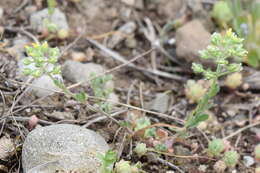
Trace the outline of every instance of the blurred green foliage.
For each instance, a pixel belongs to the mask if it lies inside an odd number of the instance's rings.
[[[260,63],[260,2],[255,0],[227,0],[223,1],[218,1],[214,6],[212,12],[212,16],[216,21],[220,27],[225,28],[232,26],[234,30],[238,35],[240,37],[244,38],[245,40],[244,44],[248,52],[248,56],[244,58],[245,62],[254,67],[259,67]]]

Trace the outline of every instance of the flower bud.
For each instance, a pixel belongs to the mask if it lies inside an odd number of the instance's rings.
[[[64,29],[60,29],[58,32],[58,38],[61,39],[66,39],[69,35],[69,31]]]
[[[129,162],[129,161],[120,160],[120,161],[115,164],[115,172],[118,173],[131,173],[131,166]]]
[[[22,72],[25,76],[27,76],[31,74],[32,72],[32,70],[28,68],[24,68]]]
[[[190,103],[197,103],[205,94],[207,90],[207,88],[203,86],[204,85],[198,82],[200,81],[196,82],[193,80],[188,80],[186,85],[185,88],[185,94],[187,98],[188,98]]]
[[[239,155],[236,151],[229,151],[225,152],[223,160],[225,162],[226,166],[231,167],[233,167],[238,163]]]
[[[224,173],[224,172],[227,167],[225,163],[221,160],[217,161],[214,165],[214,171],[216,171],[218,173]]]
[[[200,73],[204,72],[203,66],[201,64],[193,63],[192,64],[192,68],[195,73]]]
[[[208,153],[213,156],[219,156],[221,153],[222,152],[224,151],[225,147],[224,141],[221,139],[213,139],[213,140],[209,142],[208,149]]]
[[[147,152],[147,149],[146,144],[142,143],[138,143],[135,148],[134,150],[140,158],[142,156]]]
[[[242,74],[238,72],[236,73],[235,73],[228,75],[225,81],[225,85],[230,88],[232,89],[236,89],[238,87],[242,84]]]
[[[23,64],[25,65],[29,65],[33,62],[28,58],[25,58],[24,60],[23,58]]]

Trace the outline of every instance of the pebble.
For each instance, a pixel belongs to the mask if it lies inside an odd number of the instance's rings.
[[[199,51],[206,48],[209,45],[211,36],[209,32],[207,31],[199,20],[194,20],[187,23],[178,29],[177,28],[176,35],[176,52],[178,57],[180,58],[184,58],[189,63],[194,62],[211,63],[207,60],[202,60],[199,56]]]
[[[252,166],[255,162],[253,157],[249,156],[244,156],[243,158],[243,162],[246,167],[248,167]]]
[[[79,126],[67,124],[59,124],[45,127],[41,127],[37,128],[29,133],[24,142],[22,152],[22,163],[24,172],[29,173],[52,173],[62,170],[66,172],[73,171],[81,173],[82,172],[88,172],[99,173],[98,169],[101,165],[101,160],[96,156],[99,154],[105,154],[109,147],[104,138],[95,132],[91,130],[86,129]]]
[[[52,94],[57,91],[57,92],[61,91],[61,89],[57,87],[49,76],[45,75],[42,76],[36,79],[32,82],[32,86],[31,87],[32,91],[35,95],[35,96],[39,97],[43,97],[48,96]],[[62,80],[62,77],[59,75],[55,75],[55,78],[61,80]]]
[[[148,103],[147,107],[148,109],[162,113],[163,113],[167,112],[169,105],[170,96],[168,94],[164,93],[160,93],[156,94],[156,96],[154,100],[153,100],[149,103]]]
[[[89,80],[91,79],[91,75],[94,74],[98,76],[99,75],[103,74],[106,70],[104,67],[98,64],[92,63],[85,63],[85,64],[75,61],[69,60],[65,62],[62,69],[62,74],[64,78],[74,83],[85,82],[87,82],[82,84],[84,85],[88,85]],[[114,83],[111,79],[109,82],[107,82],[105,87],[113,89],[114,87]]]
[[[104,71],[105,73],[105,68],[102,66],[98,64],[92,63],[88,63],[84,64],[76,61],[69,60],[65,62],[62,69],[62,74],[64,78],[74,83],[82,82],[87,81],[91,78],[91,74],[94,73],[97,75],[102,74]]]
[[[113,48],[126,38],[128,36],[132,34],[133,34],[137,27],[135,23],[136,22],[131,21],[129,22],[128,22],[120,27],[117,31],[111,38],[108,42],[108,46],[109,48]]]
[[[87,61],[87,57],[85,53],[81,52],[73,51],[75,52],[71,52],[71,56],[72,60],[76,61],[81,62]]]

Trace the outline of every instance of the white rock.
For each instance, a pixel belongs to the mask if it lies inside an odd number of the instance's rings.
[[[65,14],[58,9],[57,8],[55,9],[53,14],[49,17],[48,10],[47,8],[40,11],[38,11],[34,13],[30,16],[30,23],[33,29],[38,30],[36,31],[41,32],[44,28],[44,20],[45,20],[49,18],[51,22],[57,25],[58,30],[64,29],[62,30],[69,30],[69,28]]]
[[[99,135],[95,132],[75,125],[63,124],[53,125],[45,127],[36,128],[36,129],[29,133],[25,140],[23,147],[22,154],[22,161],[23,169],[25,173],[52,173],[62,170],[66,172],[72,171],[77,172],[87,172],[98,173],[101,164],[101,160],[97,157],[98,153],[103,155],[109,148],[109,147],[104,139]]]
[[[253,157],[249,156],[244,156],[243,159],[243,161],[246,167],[248,167],[252,166],[255,162]]]
[[[52,94],[56,91],[61,91],[61,89],[57,87],[49,76],[45,75],[42,76],[36,79],[32,82],[32,84],[31,88],[33,93],[38,97],[44,97]],[[56,79],[61,80],[62,80],[62,77],[59,75],[55,75]]]

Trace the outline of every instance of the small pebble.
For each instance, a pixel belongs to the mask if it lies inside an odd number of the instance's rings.
[[[71,53],[71,56],[72,60],[80,62],[84,62],[87,61],[88,58],[87,57],[85,53],[81,52],[80,52],[75,51]]]
[[[248,167],[252,166],[255,162],[253,157],[249,156],[244,156],[243,159],[243,163],[244,163],[246,167]]]

